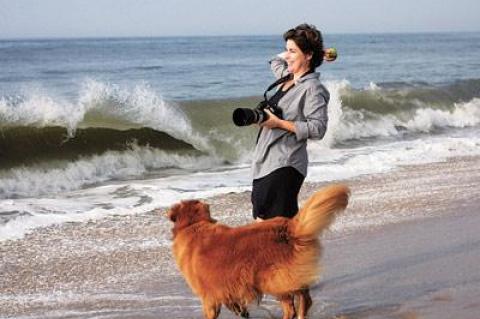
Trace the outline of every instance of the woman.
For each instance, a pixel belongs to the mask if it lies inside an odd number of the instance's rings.
[[[286,77],[286,81],[269,100],[269,104],[274,104],[282,110],[282,119],[267,111],[268,119],[260,124],[261,128],[254,154],[253,167],[253,184],[252,193],[253,217],[257,220],[269,219],[277,216],[292,217],[298,212],[298,194],[307,173],[308,160],[307,149],[307,139],[320,139],[324,136],[327,126],[327,106],[329,99],[329,93],[319,80],[320,74],[315,72],[316,68],[322,64],[324,56],[322,35],[313,25],[303,24],[289,30],[283,35],[287,50],[270,61],[272,71],[277,78]]]

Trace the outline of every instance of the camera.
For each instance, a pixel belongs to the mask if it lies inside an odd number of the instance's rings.
[[[280,84],[292,79],[292,75],[288,74],[271,84],[263,94],[264,100],[259,103],[256,108],[252,109],[246,108],[238,108],[234,110],[233,115],[233,121],[236,126],[245,126],[250,125],[256,123],[260,124],[268,119],[268,115],[264,110],[268,110],[274,115],[281,119],[283,118],[282,110],[276,105],[270,102],[268,96],[267,98],[267,93]]]
[[[282,119],[282,110],[274,105],[269,104],[268,100],[264,100],[259,103],[255,109],[243,108],[238,108],[234,110],[233,115],[233,121],[236,126],[245,126],[250,125],[256,123],[262,123],[268,119],[268,115],[264,110],[268,110],[278,117]]]

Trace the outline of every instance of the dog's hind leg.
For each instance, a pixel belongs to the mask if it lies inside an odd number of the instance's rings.
[[[283,316],[282,319],[292,319],[294,318],[296,314],[294,304],[294,295],[290,294],[286,295],[284,295],[279,297],[283,312]]]
[[[219,304],[213,301],[205,300],[206,299],[202,300],[204,316],[205,319],[217,319],[220,313],[221,308],[221,304]]]
[[[294,294],[298,297],[297,312],[298,314],[297,319],[305,319],[310,308],[312,304],[312,300],[308,288],[304,288],[304,289],[298,291]]]
[[[241,303],[232,302],[232,303],[225,304],[225,305],[227,308],[238,316],[240,316],[244,318],[249,318],[249,313],[246,306],[241,304]]]

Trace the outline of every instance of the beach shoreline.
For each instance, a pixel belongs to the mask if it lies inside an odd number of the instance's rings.
[[[446,314],[453,312],[456,318],[472,318],[475,311],[480,312],[480,305],[471,297],[480,297],[480,289],[467,283],[477,280],[471,266],[480,262],[478,243],[480,236],[473,231],[480,226],[478,196],[480,192],[480,156],[449,158],[444,162],[404,166],[384,173],[360,176],[340,182],[349,185],[353,191],[350,206],[323,239],[326,252],[324,258],[325,273],[319,287],[313,289],[315,317],[329,318],[452,318]],[[112,216],[84,223],[70,223],[37,229],[20,240],[0,241],[0,317],[9,318],[155,318],[201,318],[199,303],[186,286],[177,270],[171,255],[169,242],[170,224],[163,215],[166,209],[162,207],[160,215],[156,212],[127,216]],[[205,199],[211,206],[212,215],[221,222],[233,226],[251,222],[249,192],[219,195]],[[306,182],[299,195],[301,202],[322,186],[333,182],[314,183]],[[463,273],[445,283],[445,273],[456,271],[454,261],[461,257]],[[277,317],[279,313],[275,302],[267,298],[264,306]],[[434,270],[440,261],[445,271],[436,273],[417,269],[416,264]],[[267,318],[262,308],[252,312],[256,318]],[[389,253],[392,247],[410,248],[395,255]],[[228,311],[224,310],[220,318],[235,318]],[[408,274],[425,284],[415,286]],[[392,278],[399,280],[398,285],[389,290]],[[436,311],[436,307],[449,310],[443,313]],[[407,269],[406,274],[399,275],[398,270]],[[428,228],[439,229],[429,234]],[[458,232],[465,231],[456,236],[451,227]],[[419,292],[412,295],[410,288]]]

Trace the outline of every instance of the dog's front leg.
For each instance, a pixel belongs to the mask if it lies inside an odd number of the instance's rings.
[[[216,303],[216,302],[204,299],[202,301],[203,306],[204,318],[207,319],[215,319],[219,316],[221,308],[221,304]]]
[[[293,319],[296,315],[295,311],[294,302],[294,295],[290,294],[286,295],[284,295],[279,297],[283,312],[283,319]]]

